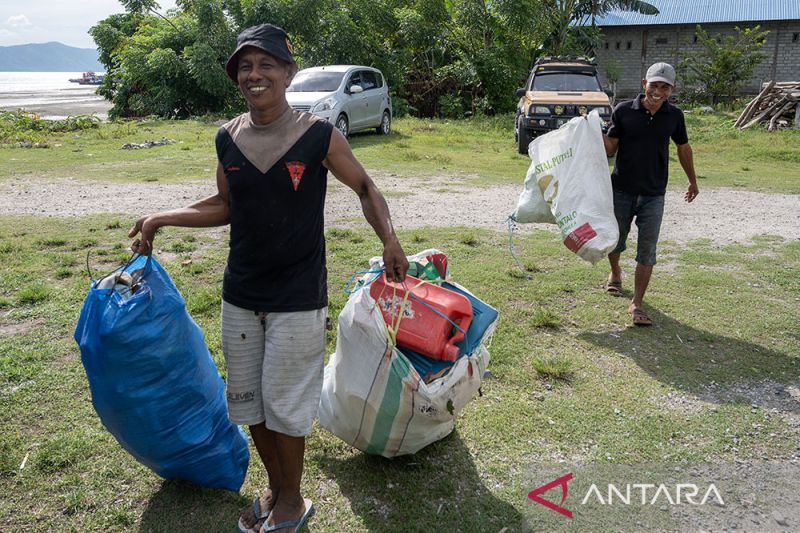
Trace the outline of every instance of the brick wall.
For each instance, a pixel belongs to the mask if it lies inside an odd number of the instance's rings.
[[[602,80],[607,86],[606,67],[613,60],[621,66],[621,75],[617,85],[617,97],[628,97],[640,92],[642,79],[648,67],[655,62],[664,61],[677,67],[684,54],[701,51],[702,46],[694,40],[695,24],[681,25],[635,26],[611,26],[603,28],[604,39],[596,55]],[[768,56],[757,68],[743,92],[757,93],[763,81],[774,79],[778,81],[800,81],[800,20],[794,21],[764,22],[760,24],[762,30],[770,30],[763,50]],[[735,24],[705,24],[702,28],[709,34],[735,35]],[[745,23],[739,27],[753,27],[757,23]],[[678,79],[678,92],[680,89],[680,79]]]

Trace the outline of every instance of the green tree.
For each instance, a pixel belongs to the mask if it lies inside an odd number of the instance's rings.
[[[392,39],[392,47],[398,66],[395,79],[397,95],[410,105],[410,110],[423,115],[433,116],[439,106],[439,97],[444,94],[452,94],[454,87],[448,85],[454,78],[442,74],[441,70],[454,61],[453,47],[448,37],[448,29],[453,21],[444,0],[416,0],[394,8],[392,13],[397,23],[396,30]]]
[[[444,3],[449,19],[444,26],[445,30],[444,39],[448,44],[447,55],[452,58],[449,62],[436,70],[434,79],[444,91],[440,91],[438,96],[459,96],[465,108],[472,112],[490,113],[512,109],[515,101],[514,90],[527,73],[534,50],[540,40],[535,22],[541,13],[541,0],[451,0]],[[441,99],[437,97],[437,102],[448,102],[448,107],[452,113],[452,98]]]
[[[106,18],[91,30],[109,75],[101,91],[114,102],[111,116],[134,116],[154,114],[170,118],[210,112],[233,112],[244,108],[243,101],[225,75],[223,65],[234,48],[236,36],[241,29],[264,22],[280,25],[291,35],[299,67],[341,63],[372,65],[382,70],[401,108],[412,109],[425,116],[437,115],[445,101],[450,114],[459,115],[458,110],[489,113],[513,109],[514,89],[525,76],[543,37],[542,0],[178,0],[176,8],[163,15],[156,0],[120,0],[128,12]]]
[[[612,105],[616,99],[617,83],[621,77],[623,72],[623,66],[617,59],[611,59],[606,62],[605,66],[606,72],[606,78],[609,84],[610,88],[613,92],[612,97]]]
[[[151,16],[144,16],[142,23],[135,34],[127,41],[116,54],[119,66],[112,74],[118,81],[120,88],[114,99],[115,107],[114,111],[125,111],[119,114],[138,116],[153,114],[168,118],[190,114],[184,100],[190,98],[190,94],[181,94],[189,77],[187,70],[180,53],[184,47],[191,44],[190,34],[195,29],[190,27],[192,21],[187,17],[178,22],[179,32],[173,31],[174,21],[167,24]]]
[[[99,61],[106,66],[106,75],[102,84],[98,89],[99,94],[112,101],[117,93],[121,90],[120,80],[117,74],[118,64],[116,54],[124,44],[136,31],[141,17],[128,13],[114,14],[110,16],[91,28],[89,32],[96,44],[99,52]],[[120,110],[112,109],[111,116],[121,116]]]
[[[543,55],[576,55],[584,54],[593,55],[595,49],[600,42],[601,34],[595,23],[597,17],[615,10],[634,12],[650,15],[654,15],[659,13],[658,9],[650,3],[640,0],[546,0],[547,23],[550,29],[543,43]]]
[[[184,2],[185,8],[167,16],[150,14],[159,7],[157,3],[142,0],[123,2],[130,12],[110,16],[89,30],[100,50],[100,59],[106,67],[107,75],[99,92],[114,103],[110,113],[111,117],[141,116],[153,114],[168,118],[184,117],[212,112],[225,112],[241,105],[241,98],[227,78],[222,65],[233,44],[221,4],[216,2]]]
[[[696,28],[697,42],[702,46],[699,52],[686,53],[678,68],[684,85],[684,95],[691,100],[708,103],[715,105],[723,101],[732,101],[752,76],[756,68],[766,57],[763,48],[769,31],[760,31],[760,26],[745,29],[735,28],[736,34],[723,36],[718,33],[711,37],[699,24]]]

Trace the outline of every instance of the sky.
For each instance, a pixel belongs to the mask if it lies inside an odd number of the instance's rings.
[[[92,48],[96,47],[88,32],[91,27],[111,14],[124,12],[122,5],[116,0],[0,0],[0,46],[57,41],[67,45],[82,48]],[[175,0],[159,0],[160,13],[165,13],[169,9],[175,7]]]

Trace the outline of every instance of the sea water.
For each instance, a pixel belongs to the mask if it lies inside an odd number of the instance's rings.
[[[96,94],[97,86],[83,85],[69,81],[70,78],[82,78],[82,72],[0,72],[0,109],[13,110],[21,108],[39,113],[43,118],[61,118],[71,115],[95,113],[103,119],[111,105],[100,96]]]

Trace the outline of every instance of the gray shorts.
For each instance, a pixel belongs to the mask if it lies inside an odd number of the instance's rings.
[[[326,329],[327,308],[308,311],[272,313],[258,313],[235,306],[222,300],[222,345],[227,368],[227,398],[229,417],[234,424],[255,425],[265,422],[268,429],[291,436],[305,436],[311,432],[312,423],[317,414],[323,379]]]
[[[655,265],[657,246],[663,215],[664,205],[664,196],[655,196],[635,195],[614,189],[614,205],[615,215],[619,228],[619,240],[617,246],[611,253],[620,253],[626,249],[626,242],[634,216],[638,230],[636,262],[643,265]]]

